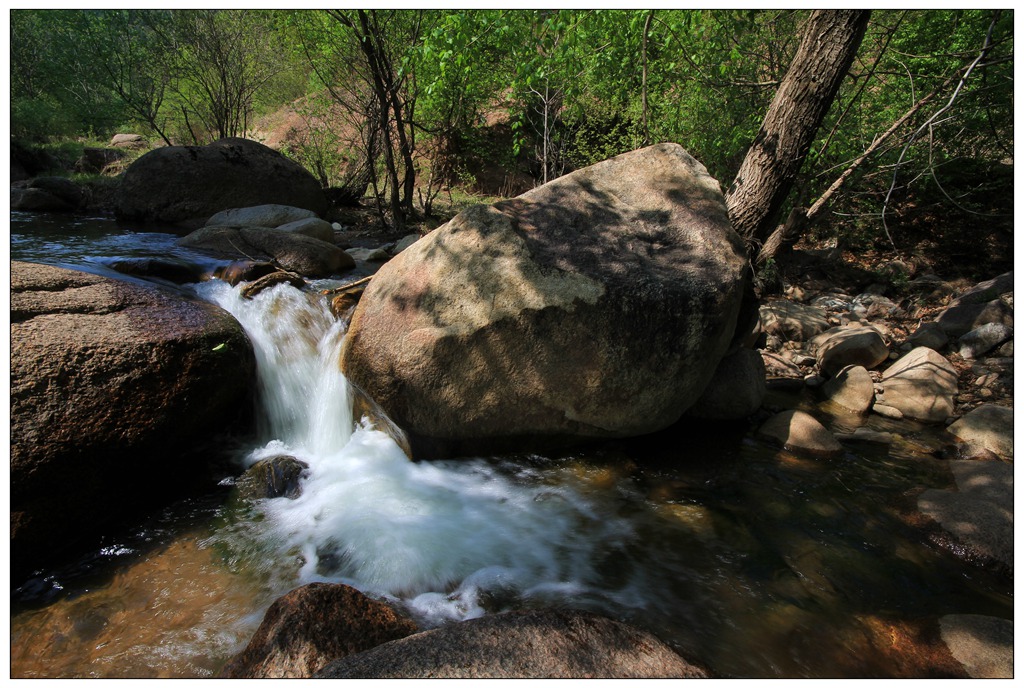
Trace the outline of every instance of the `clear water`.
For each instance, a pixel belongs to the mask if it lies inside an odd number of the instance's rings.
[[[807,460],[763,444],[731,425],[693,427],[556,454],[411,463],[389,437],[352,415],[346,382],[337,365],[344,330],[317,296],[281,285],[248,301],[216,279],[196,286],[198,293],[234,314],[250,334],[257,352],[262,403],[259,435],[241,455],[236,473],[263,457],[286,453],[311,466],[298,499],[263,500],[250,508],[230,500],[224,485],[207,500],[190,500],[111,540],[87,561],[38,576],[13,593],[12,676],[210,676],[243,646],[273,599],[299,584],[315,581],[344,582],[402,607],[425,627],[513,608],[556,605],[595,610],[649,629],[718,675],[748,677],[891,676],[895,670],[876,629],[887,624],[962,612],[1013,618],[1012,585],[922,541],[910,518],[917,489],[950,486],[945,466],[928,453],[935,440],[926,428],[872,418],[869,427],[903,433],[891,448],[862,446],[836,459]],[[864,421],[837,417],[837,427]],[[149,239],[132,235],[135,250]]]

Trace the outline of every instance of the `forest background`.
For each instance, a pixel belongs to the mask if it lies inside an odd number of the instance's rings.
[[[458,199],[514,195],[576,169],[642,146],[665,141],[678,142],[729,188],[795,55],[810,10],[586,10],[582,9],[390,10],[16,10],[11,12],[11,134],[16,145],[46,150],[58,159],[73,160],[85,146],[101,145],[117,132],[143,133],[156,144],[196,145],[235,135],[264,141],[284,118],[302,124],[273,145],[308,168],[339,203],[364,201],[381,225],[399,231],[458,207]],[[929,252],[942,267],[970,277],[986,277],[1000,260],[1012,261],[1013,158],[1013,10],[873,10],[858,51],[818,132],[778,219],[825,198],[828,208],[796,238],[856,254]],[[771,273],[773,255],[757,267]]]

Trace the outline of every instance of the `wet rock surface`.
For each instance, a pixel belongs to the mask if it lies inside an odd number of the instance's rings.
[[[147,507],[181,489],[184,480],[207,460],[200,448],[213,432],[228,430],[252,390],[254,363],[250,342],[236,321],[223,310],[166,288],[129,283],[56,267],[12,262],[11,329],[11,483],[12,551],[17,563],[29,565],[42,554],[52,555],[115,522],[125,511]],[[165,462],[174,463],[176,470],[167,472]]]

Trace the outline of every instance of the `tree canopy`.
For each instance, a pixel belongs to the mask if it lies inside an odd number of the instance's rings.
[[[17,10],[11,12],[11,126],[14,136],[37,140],[146,130],[170,144],[204,143],[225,136],[255,136],[257,118],[290,104],[318,134],[288,145],[285,151],[313,169],[326,186],[354,185],[382,199],[381,212],[393,223],[429,209],[438,192],[456,183],[493,194],[515,192],[586,165],[650,143],[678,141],[729,188],[792,62],[809,10],[562,9],[558,10]],[[779,210],[810,205],[825,193],[833,231],[889,236],[893,210],[913,195],[958,212],[986,216],[1001,212],[992,194],[1005,192],[1013,147],[1013,13],[1006,10],[888,10],[873,11],[855,56],[797,174],[794,191]],[[503,169],[503,183],[484,180],[483,167]]]

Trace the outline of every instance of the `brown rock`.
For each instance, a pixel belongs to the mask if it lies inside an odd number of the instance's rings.
[[[371,649],[384,643],[411,635],[418,630],[414,622],[400,616],[388,605],[371,599],[349,586],[338,584],[314,583],[293,590],[273,603],[247,647],[220,671],[220,678],[308,678],[332,661]]]
[[[388,643],[369,651],[332,662],[316,674],[318,678],[705,678],[707,673],[684,660],[651,634],[615,621],[586,612],[543,610],[504,613],[449,625]]]
[[[228,428],[251,391],[254,362],[250,343],[239,324],[222,309],[161,287],[129,283],[56,267],[11,262],[11,485],[12,549],[17,560],[27,565],[103,528],[133,509],[152,508],[154,500],[172,496],[205,465],[205,453],[196,449],[213,431]]]
[[[926,347],[918,347],[902,357],[886,370],[882,378],[884,405],[899,409],[905,417],[928,422],[943,422],[952,414],[955,408],[955,398],[958,392],[958,375],[952,365],[940,354]]]
[[[953,423],[948,429],[950,433],[965,442],[978,444],[1005,459],[1013,460],[1014,429],[1013,424],[1013,409],[989,404],[983,404]]]
[[[819,368],[824,376],[831,377],[847,366],[860,366],[870,370],[887,360],[889,352],[888,347],[879,332],[873,328],[864,326],[834,328],[823,333],[814,339],[811,343],[812,348],[816,349]]]
[[[261,277],[243,287],[241,294],[243,298],[251,299],[261,292],[279,284],[289,284],[298,289],[305,287],[305,281],[298,275],[284,271],[278,271]]]
[[[354,260],[343,250],[338,247],[308,236],[282,232],[269,228],[218,226],[206,226],[196,230],[179,240],[180,245],[234,258],[269,258],[285,269],[309,277],[322,277],[343,272],[356,266]]]
[[[868,371],[863,366],[850,366],[839,371],[834,377],[824,384],[823,391],[829,400],[854,413],[863,414],[870,410],[874,400],[874,384]]]

